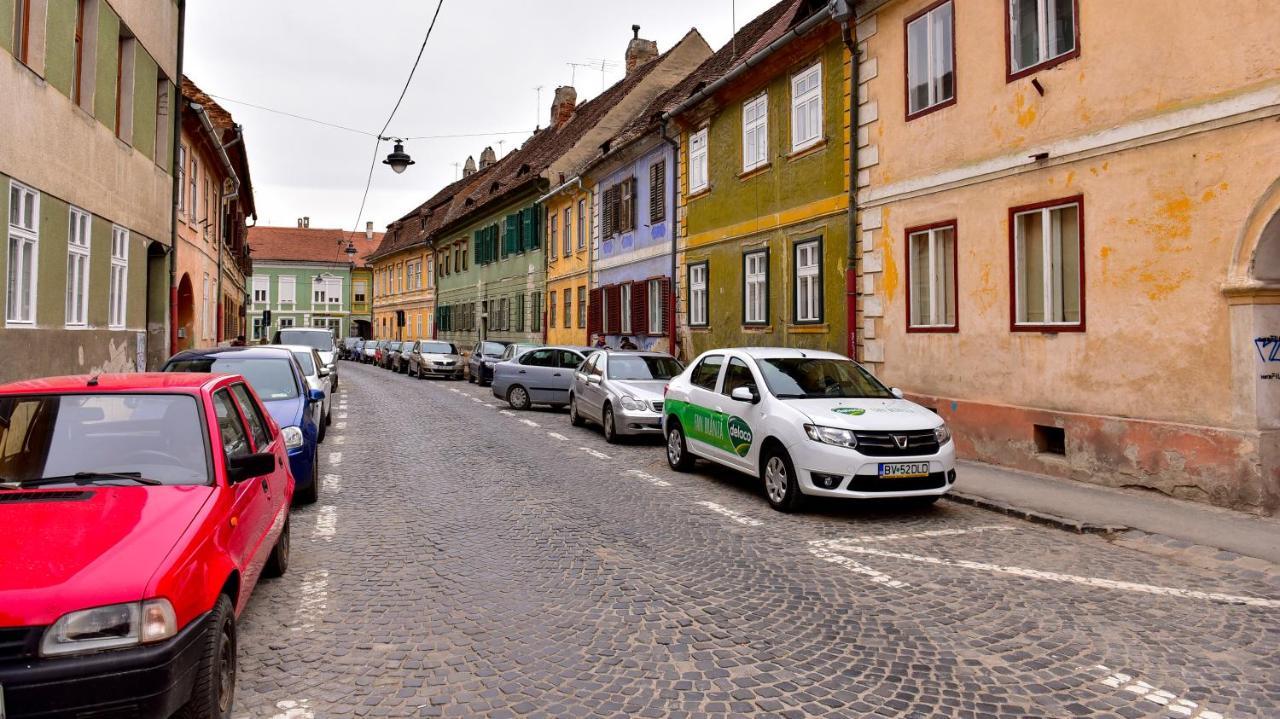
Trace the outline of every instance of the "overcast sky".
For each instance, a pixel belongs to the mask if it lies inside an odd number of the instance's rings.
[[[460,164],[490,144],[501,155],[520,145],[538,124],[546,126],[555,86],[574,83],[582,102],[623,77],[624,54],[633,23],[664,52],[695,26],[715,50],[731,38],[734,0],[446,0],[408,94],[386,134],[404,137],[463,135],[477,136],[411,140],[405,148],[418,163],[399,176],[381,163],[391,145],[381,145],[364,216],[380,231],[458,176]],[[188,4],[185,73],[207,93],[309,117],[374,134],[381,129],[406,78],[437,4],[432,0],[197,0]],[[293,225],[299,216],[311,216],[312,227],[354,227],[373,151],[374,137],[321,126],[219,99],[244,128],[261,225]],[[774,0],[735,0],[738,28],[773,4]],[[568,63],[594,63],[594,68],[572,67]],[[602,84],[601,59],[609,62]]]

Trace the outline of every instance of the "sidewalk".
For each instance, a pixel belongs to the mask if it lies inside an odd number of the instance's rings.
[[[1197,545],[1217,548],[1280,565],[1280,521],[1167,497],[1154,492],[1111,488],[1064,479],[1020,472],[973,462],[960,462],[958,482],[950,497],[954,500],[1084,532],[1111,532],[1132,529],[1173,538]]]

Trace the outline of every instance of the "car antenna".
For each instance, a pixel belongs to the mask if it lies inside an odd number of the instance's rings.
[[[87,382],[87,386],[92,387],[98,386],[99,382],[99,377],[103,374],[99,371],[91,376]]]

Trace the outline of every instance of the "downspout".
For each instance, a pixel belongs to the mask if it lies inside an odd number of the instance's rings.
[[[859,77],[859,60],[855,32],[856,20],[850,0],[836,0],[832,9],[832,17],[841,27],[843,43],[850,53],[850,145],[848,168],[849,187],[848,192],[848,233],[846,279],[846,356],[857,360],[857,276],[856,257],[857,241],[857,172],[858,93]]]
[[[667,131],[669,119],[665,114],[661,119],[661,139],[673,149],[673,168],[670,206],[671,210],[671,241],[669,307],[667,307],[670,353],[674,357],[679,357],[676,321],[677,289],[677,262],[679,227],[678,191],[680,180],[680,145],[677,140],[668,136]]]
[[[169,318],[170,322],[169,341],[166,355],[170,356],[175,353],[178,346],[178,304],[177,259],[179,242],[178,231],[178,202],[181,189],[179,179],[179,152],[181,145],[181,123],[183,103],[182,98],[182,84],[184,57],[186,5],[184,0],[178,0],[177,71],[175,86],[174,109],[171,154],[171,176],[173,183],[171,203],[172,210],[171,221],[171,240],[169,268]]]
[[[219,238],[216,291],[216,330],[215,337],[217,342],[223,341],[223,319],[224,309],[222,299],[223,254],[225,248],[230,244],[226,242],[229,225],[227,221],[228,204],[238,199],[241,184],[224,146],[202,105],[191,102],[190,107],[197,115],[206,134],[213,145],[227,175],[233,181],[233,190],[227,194],[219,187],[220,199],[219,211],[221,218],[221,237]]]

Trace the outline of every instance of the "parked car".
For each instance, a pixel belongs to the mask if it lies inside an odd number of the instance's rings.
[[[374,364],[380,367],[385,367],[386,355],[392,342],[388,340],[380,340],[375,345]]]
[[[507,345],[498,359],[499,362],[509,361],[529,350],[538,348],[544,346],[539,344],[519,343],[512,343]]]
[[[668,383],[663,410],[668,462],[675,471],[688,470],[697,456],[761,478],[769,504],[780,511],[796,510],[807,496],[842,498],[911,498],[921,503],[931,503],[950,490],[956,480],[954,443],[946,423],[934,412],[902,398],[901,390],[887,388],[861,366],[846,357],[828,352],[783,348],[717,349],[701,354],[689,368]]]
[[[463,375],[463,365],[461,356],[457,347],[449,342],[429,340],[418,340],[407,354],[409,362],[408,374],[423,379],[428,376],[455,379],[461,379]]]
[[[466,375],[468,382],[484,386],[492,380],[494,365],[498,362],[506,347],[511,343],[503,341],[485,341],[476,343],[467,359],[466,368]]]
[[[384,369],[392,369],[394,364],[395,356],[399,351],[403,343],[399,341],[389,341],[382,349],[381,359],[379,366]]]
[[[339,358],[345,360],[351,360],[357,355],[358,349],[357,349],[361,339],[357,337],[346,337],[343,341],[339,348]]]
[[[271,416],[282,429],[290,467],[296,484],[295,501],[299,504],[310,504],[317,501],[319,494],[318,467],[319,407],[324,398],[322,391],[309,388],[300,366],[290,351],[276,347],[241,347],[183,351],[171,358],[164,367],[164,372],[193,372],[242,375],[256,393]]]
[[[409,369],[410,360],[409,356],[417,342],[415,341],[405,341],[400,343],[400,345],[398,349],[392,353],[389,369],[396,373],[407,374]]]
[[[330,371],[333,392],[338,389],[339,381],[337,362],[338,347],[332,331],[324,328],[285,328],[275,332],[272,344],[281,345],[305,345],[315,348],[319,353],[325,367]]]
[[[629,351],[600,351],[595,353],[575,371],[569,398],[570,422],[577,427],[588,421],[599,423],[607,442],[616,442],[620,436],[662,434],[663,393],[667,382],[685,369],[676,359],[666,353]]]
[[[376,364],[377,360],[377,351],[380,344],[384,343],[384,340],[375,340],[371,339],[364,342],[362,346],[362,357],[360,361],[367,364]]]
[[[284,435],[241,376],[145,373],[51,378],[0,386],[0,522],[16,531],[6,532],[4,568],[0,576],[0,715],[11,717],[185,717],[219,719],[227,716],[235,691],[237,622],[260,578],[284,575],[290,562],[289,508],[295,485],[287,467]]]
[[[317,351],[310,347],[299,345],[281,345],[279,346],[292,352],[300,367],[310,389],[318,389],[324,392],[325,396],[323,401],[317,407],[318,442],[323,442],[327,432],[327,427],[331,422],[332,396],[335,388],[332,383],[333,375],[321,363],[321,359]]]
[[[495,397],[505,400],[515,409],[527,409],[534,404],[544,404],[556,407],[562,407],[567,404],[575,370],[588,356],[597,351],[592,348],[551,346],[529,350],[509,361],[497,363],[493,368],[492,391]]]

